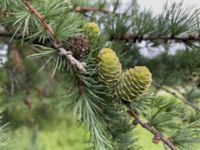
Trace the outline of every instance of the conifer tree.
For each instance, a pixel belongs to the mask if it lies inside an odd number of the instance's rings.
[[[178,150],[187,150],[197,149],[200,142],[200,128],[199,81],[199,63],[199,39],[200,41],[199,13],[199,9],[184,9],[181,4],[164,5],[162,13],[155,15],[150,11],[141,11],[137,3],[133,0],[131,6],[124,10],[121,9],[121,2],[118,0],[114,1],[60,0],[0,0],[0,22],[3,29],[0,33],[3,42],[11,45],[11,51],[8,55],[8,61],[0,78],[4,80],[8,74],[10,78],[2,81],[0,87],[4,89],[4,94],[3,98],[12,96],[18,92],[23,91],[25,95],[29,93],[33,90],[41,91],[38,86],[42,80],[48,81],[50,87],[54,78],[58,81],[65,96],[55,105],[70,109],[74,112],[77,122],[84,126],[90,134],[90,139],[89,148],[96,150],[137,150],[142,148],[138,143],[138,135],[134,132],[137,126],[141,126],[145,130],[149,132],[154,136],[152,142],[156,144],[163,142],[165,149]],[[143,41],[155,47],[161,45],[167,50],[152,59],[144,57],[140,52],[138,45]],[[170,55],[169,51],[171,43],[179,43],[184,44],[185,50],[179,51],[174,55]],[[28,95],[24,100],[25,105],[31,109],[32,103]],[[161,90],[172,96],[159,96]],[[43,79],[38,72],[39,69],[42,73]],[[59,88],[54,85],[53,90]],[[6,103],[9,103],[4,101],[2,105]]]

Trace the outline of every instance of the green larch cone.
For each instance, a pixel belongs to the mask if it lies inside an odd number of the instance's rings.
[[[152,76],[150,71],[146,67],[142,66],[137,66],[133,68],[126,71],[121,75],[119,84],[117,85],[116,92],[118,96],[122,99],[126,101],[131,101],[136,99],[140,96],[145,93],[146,90],[150,87],[152,80]]]
[[[100,81],[101,81],[107,86],[113,86],[117,84],[119,80],[120,75],[122,71],[121,66],[121,62],[120,64],[119,59],[116,54],[112,49],[106,48],[104,48],[100,51],[99,56],[99,61],[98,72]]]

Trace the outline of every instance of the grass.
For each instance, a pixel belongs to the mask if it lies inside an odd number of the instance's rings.
[[[61,112],[56,115],[57,117],[52,120],[44,120],[40,125],[36,125],[29,127],[24,125],[16,128],[13,128],[13,131],[9,133],[10,137],[11,149],[20,150],[83,150],[87,149],[88,144],[87,142],[89,139],[89,134],[87,134],[83,128],[84,127],[78,127],[73,120],[70,112]],[[163,147],[162,142],[157,145],[152,143],[152,138],[153,138],[152,134],[143,129],[139,126],[138,126],[136,130],[136,132],[139,138],[139,142],[138,144],[142,146],[145,150],[164,150]]]
[[[25,126],[18,127],[11,132],[9,134],[10,139],[11,147],[16,150],[84,150],[86,149],[88,145],[87,140],[88,142],[89,137],[83,129],[83,128],[77,126],[71,118],[71,115],[64,115],[66,116],[60,114],[59,118],[53,121],[49,121],[44,127],[43,124],[41,128],[37,125],[32,127],[32,128]]]
[[[151,133],[146,130],[145,131],[142,127],[138,126],[136,129],[136,133],[138,134],[139,139],[138,144],[145,150],[164,150],[164,146],[163,146],[162,142],[160,142],[157,144],[155,144],[152,142],[153,136]]]

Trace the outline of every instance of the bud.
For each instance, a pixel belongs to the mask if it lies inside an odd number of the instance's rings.
[[[158,144],[160,142],[161,138],[159,134],[156,134],[156,136],[155,134],[152,140],[152,141],[154,144]]]

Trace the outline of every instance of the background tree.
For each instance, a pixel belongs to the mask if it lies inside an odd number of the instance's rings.
[[[141,11],[135,0],[127,9],[123,10],[119,0],[110,2],[104,1],[85,1],[73,0],[69,1],[59,0],[1,0],[1,12],[0,19],[2,27],[0,34],[2,43],[9,45],[8,60],[1,70],[1,86],[2,110],[3,108],[6,123],[8,118],[13,118],[17,121],[28,112],[18,113],[18,107],[22,101],[31,113],[28,120],[35,134],[38,129],[34,119],[40,111],[47,118],[56,111],[68,108],[74,111],[76,120],[90,132],[90,148],[99,150],[110,149],[129,150],[142,148],[137,142],[138,137],[134,130],[138,125],[154,135],[152,142],[156,144],[162,142],[165,148],[173,150],[183,149],[197,149],[200,142],[199,99],[199,39],[199,10],[191,10],[182,8],[182,4],[165,5],[161,14],[154,16],[151,11]],[[140,42],[145,42],[150,48],[160,46],[164,47],[165,51],[152,58],[143,56],[139,47]],[[176,52],[173,56],[169,53],[170,46],[175,43],[182,43],[186,49]],[[39,101],[33,101],[33,95],[38,97]],[[46,96],[51,100],[45,101]],[[34,143],[34,134],[31,142]],[[64,96],[60,98],[61,92]]]

